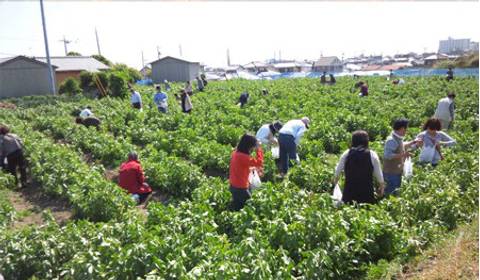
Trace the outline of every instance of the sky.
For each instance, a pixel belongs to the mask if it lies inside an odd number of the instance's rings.
[[[439,39],[456,38],[469,38],[478,42],[480,35],[478,29],[479,2],[383,2],[349,2],[211,2],[203,1],[161,2],[157,1],[139,2],[86,1],[72,2],[47,0],[44,4],[48,39],[51,56],[65,56],[63,38],[73,41],[68,45],[68,51],[75,51],[87,56],[98,53],[95,37],[95,27],[98,31],[101,53],[113,62],[125,63],[136,68],[142,68],[142,51],[145,64],[157,59],[157,45],[162,55],[180,56],[180,45],[183,58],[213,66],[225,66],[227,62],[226,50],[230,49],[231,64],[245,64],[249,62],[274,58],[291,59],[317,59],[321,56],[335,55],[340,58],[363,54],[391,55],[396,53],[437,51]],[[0,0],[0,57],[18,55],[45,56],[45,50],[39,1],[10,1]]]

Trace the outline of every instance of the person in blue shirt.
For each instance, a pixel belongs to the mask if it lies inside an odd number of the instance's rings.
[[[154,96],[154,100],[153,100],[157,107],[159,112],[166,113],[167,113],[168,106],[167,99],[168,101],[168,97],[166,93],[161,91],[161,87],[162,86],[158,85],[156,87],[156,93]]]
[[[299,144],[301,139],[306,131],[309,127],[310,119],[307,117],[303,117],[302,119],[292,120],[288,121],[285,125],[283,125],[279,132],[279,136],[278,140],[279,144],[280,168],[281,177],[285,176],[288,171],[290,163],[290,160],[296,160],[298,163],[297,154],[297,147]]]

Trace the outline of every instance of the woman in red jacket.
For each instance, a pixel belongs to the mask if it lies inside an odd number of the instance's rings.
[[[152,193],[152,190],[149,185],[145,182],[145,178],[143,170],[139,161],[138,160],[138,155],[134,152],[130,152],[128,155],[128,161],[121,164],[119,172],[119,185],[124,189],[140,204],[145,202],[145,207]]]
[[[257,169],[260,175],[262,175],[263,169],[263,152],[260,144],[254,136],[245,133],[242,137],[235,151],[233,151],[230,164],[229,180],[230,184],[230,191],[232,194],[232,210],[237,211],[243,208],[246,202],[251,196],[249,182],[249,175],[252,169]],[[254,149],[256,149],[256,158],[250,156]]]

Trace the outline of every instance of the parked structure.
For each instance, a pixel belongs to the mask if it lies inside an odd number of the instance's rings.
[[[469,39],[454,39],[450,37],[446,40],[440,40],[439,43],[439,48],[438,52],[440,53],[447,54],[454,54],[463,53],[471,51],[478,51],[478,43],[474,42]]]
[[[300,63],[296,62],[280,62],[282,63],[277,63],[273,65],[274,70],[281,73],[297,72],[301,72],[302,70],[302,66]]]
[[[266,72],[270,70],[270,65],[263,62],[251,62],[247,64],[242,66],[243,69],[251,73],[257,73]]]
[[[440,54],[437,54],[429,56],[424,59],[424,65],[428,67],[430,67],[434,65],[436,63],[443,60],[447,60],[448,58],[448,56],[446,55]]]
[[[49,78],[48,64],[25,56],[15,56],[17,57],[4,58],[0,58],[0,97],[16,97],[36,95],[44,95],[51,94],[51,88]],[[51,65],[54,69],[58,67]]]
[[[200,74],[200,63],[185,60],[169,56],[167,56],[150,63],[152,68],[152,79],[154,83],[160,83],[166,80],[176,82],[183,82],[193,80]]]
[[[312,67],[312,72],[327,72],[331,73],[336,72],[342,72],[343,70],[343,65],[342,61],[335,56],[330,56],[332,57],[323,57],[316,61]]]

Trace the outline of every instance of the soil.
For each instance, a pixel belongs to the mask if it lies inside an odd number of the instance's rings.
[[[17,217],[13,224],[13,228],[21,228],[32,225],[42,225],[44,222],[42,215],[43,210],[50,210],[57,223],[62,224],[71,219],[72,215],[71,209],[67,201],[59,198],[51,198],[43,193],[38,184],[33,183],[28,186],[8,193],[8,197],[17,213]]]

